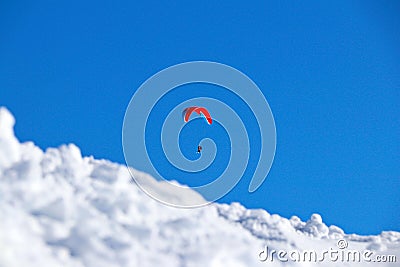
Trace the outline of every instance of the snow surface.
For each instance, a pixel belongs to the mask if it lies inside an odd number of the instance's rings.
[[[376,254],[397,256],[397,263],[386,263],[386,266],[398,266],[400,259],[400,232],[384,232],[376,236],[347,235],[338,227],[325,225],[317,213],[304,223],[296,215],[290,219],[270,214],[264,210],[250,210],[237,203],[229,204],[215,204],[195,209],[179,209],[166,206],[155,201],[145,194],[134,184],[126,167],[104,160],[97,160],[92,157],[82,157],[79,148],[72,144],[42,151],[31,142],[20,143],[14,135],[14,119],[7,109],[0,108],[0,267],[37,266],[141,266],[188,266],[230,266],[316,266],[316,263],[283,263],[278,260],[261,262],[259,256],[265,246],[277,250],[300,251],[313,249],[319,252],[337,248],[336,242],[341,239],[348,241],[348,249],[361,250],[370,249]],[[164,183],[157,182],[151,176],[132,169],[133,174],[146,182],[158,192],[163,192],[170,197],[188,199],[201,197],[195,192],[182,196],[173,195]],[[325,261],[323,266],[355,266],[355,263]]]

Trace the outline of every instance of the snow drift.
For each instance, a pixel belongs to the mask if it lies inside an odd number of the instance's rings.
[[[92,157],[82,157],[79,148],[71,144],[43,151],[30,142],[20,144],[13,132],[14,118],[5,108],[0,108],[0,266],[8,267],[29,266],[142,266],[275,266],[288,265],[301,266],[316,265],[305,261],[295,262],[291,260],[284,262],[268,254],[271,250],[298,251],[314,250],[318,253],[335,250],[342,252],[348,249],[362,251],[371,250],[373,260],[376,255],[392,255],[397,263],[380,263],[379,266],[396,266],[400,258],[400,232],[384,232],[376,236],[362,236],[345,234],[339,227],[325,225],[319,215],[315,214],[305,223],[297,217],[286,219],[263,210],[249,210],[238,204],[214,204],[201,208],[191,210],[168,207],[157,202],[145,195],[132,181],[126,167],[103,160],[97,160]],[[172,195],[163,183],[159,183],[147,174],[132,170],[135,175],[159,191],[176,198],[188,198],[201,197],[196,192],[183,196]],[[352,266],[358,264],[342,260],[336,262],[326,259],[321,263],[326,266]],[[347,249],[338,249],[338,241],[347,244]]]

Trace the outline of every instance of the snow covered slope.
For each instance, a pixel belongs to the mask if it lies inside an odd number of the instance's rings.
[[[64,145],[58,148],[49,148],[44,152],[30,142],[20,144],[13,133],[14,117],[4,108],[0,108],[0,267],[35,266],[92,266],[96,267],[107,266],[202,266],[307,266],[316,264],[304,261],[301,252],[315,250],[320,260],[324,254],[324,266],[352,266],[357,264],[339,258],[336,262],[328,257],[330,253],[338,251],[338,255],[349,250],[371,250],[370,260],[380,255],[395,255],[398,263],[377,264],[381,266],[398,266],[400,259],[400,232],[384,232],[377,236],[346,235],[339,227],[325,225],[319,215],[315,214],[305,223],[295,216],[289,220],[262,210],[249,210],[237,203],[226,205],[215,204],[196,209],[179,209],[165,206],[148,197],[132,182],[126,167],[103,160],[97,160],[90,157],[82,157],[79,148],[73,145]],[[169,194],[165,184],[157,182],[149,175],[133,170],[134,174],[153,186],[155,190]],[[191,198],[200,196],[194,192],[184,196],[169,195],[169,197]],[[271,250],[280,250],[281,261]],[[301,264],[289,259],[289,253],[293,259],[301,259]],[[348,245],[342,249],[337,247]]]

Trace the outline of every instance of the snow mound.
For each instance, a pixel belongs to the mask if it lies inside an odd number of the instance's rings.
[[[266,259],[267,250],[296,250],[301,251],[313,249],[319,251],[337,249],[338,240],[347,243],[349,249],[368,250],[381,255],[393,255],[400,259],[400,232],[384,232],[376,236],[347,235],[338,227],[325,225],[319,214],[314,214],[307,222],[303,222],[297,217],[286,219],[263,210],[250,210],[237,203],[229,204],[214,204],[198,209],[177,209],[160,204],[147,196],[133,182],[126,167],[104,160],[97,160],[92,157],[82,157],[79,148],[71,144],[43,151],[30,142],[20,143],[14,135],[14,118],[6,108],[0,108],[0,267],[41,266],[161,266],[282,266],[290,264],[297,266],[310,266],[308,262],[297,263]],[[157,191],[170,197],[190,201],[201,196],[192,191],[183,196],[172,195],[166,184],[158,182],[148,175],[132,169],[132,173]],[[353,266],[357,263],[325,261],[324,266]],[[388,267],[397,263],[386,263]]]

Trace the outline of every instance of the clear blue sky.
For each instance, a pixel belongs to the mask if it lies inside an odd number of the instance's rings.
[[[249,179],[243,179],[233,191],[220,201],[225,202],[238,201],[251,208],[261,207],[286,217],[297,215],[306,220],[314,212],[320,213],[328,224],[336,224],[349,233],[376,234],[383,230],[400,230],[400,16],[399,1],[336,1],[331,3],[286,1],[264,4],[227,1],[223,3],[189,3],[185,1],[163,4],[152,2],[137,4],[132,1],[117,3],[113,1],[0,1],[0,104],[9,108],[17,118],[16,133],[22,141],[31,140],[43,148],[70,142],[76,143],[84,154],[124,163],[121,142],[121,131],[124,113],[131,97],[140,84],[161,69],[182,62],[196,60],[210,60],[230,65],[245,73],[255,81],[267,98],[274,115],[277,129],[277,152],[270,174],[260,189],[252,194],[247,193]]]

